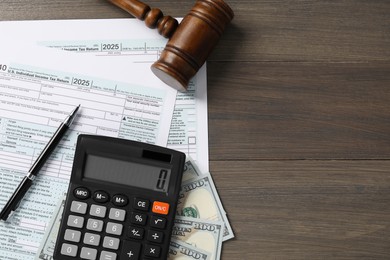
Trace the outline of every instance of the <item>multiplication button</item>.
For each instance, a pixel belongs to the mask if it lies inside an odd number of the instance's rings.
[[[147,245],[149,244],[145,245],[145,249],[144,252],[145,256],[153,257],[154,258],[158,258],[160,255],[161,248],[159,246],[151,245]]]

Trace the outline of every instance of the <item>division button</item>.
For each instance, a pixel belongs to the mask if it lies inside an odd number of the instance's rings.
[[[162,243],[163,239],[163,233],[158,231],[150,230],[148,232],[147,239],[148,241],[158,243]]]

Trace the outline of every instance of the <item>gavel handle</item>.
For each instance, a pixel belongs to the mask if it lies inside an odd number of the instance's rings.
[[[170,16],[164,16],[162,10],[155,8],[151,8],[147,5],[139,1],[135,0],[107,0],[139,19],[145,22],[146,26],[153,29],[156,28],[160,34],[166,38],[168,38],[171,36],[178,26],[178,21]]]

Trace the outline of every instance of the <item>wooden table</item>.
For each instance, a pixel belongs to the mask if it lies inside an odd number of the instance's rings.
[[[237,15],[208,61],[208,91],[210,168],[237,238],[224,244],[222,259],[390,259],[390,2],[383,0],[358,1],[350,0],[339,1],[227,0]],[[32,1],[4,0],[0,2],[0,20],[99,18],[122,18],[130,15],[103,0],[36,0]],[[146,2],[173,16],[184,16],[195,1],[151,1]],[[11,37],[2,35],[1,39]]]

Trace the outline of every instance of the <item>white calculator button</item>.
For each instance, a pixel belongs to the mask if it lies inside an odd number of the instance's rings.
[[[116,260],[117,258],[117,254],[112,252],[104,251],[102,251],[100,257],[100,259],[98,260]]]
[[[106,233],[111,234],[118,235],[118,236],[122,234],[123,226],[124,225],[116,223],[108,222],[106,228]]]
[[[103,228],[103,221],[94,219],[88,219],[87,225],[87,229],[89,230],[98,231],[96,232],[101,232]]]
[[[87,203],[77,201],[73,201],[71,205],[71,207],[70,211],[75,213],[84,214],[86,213],[87,209]]]
[[[88,233],[85,233],[83,243],[84,241],[84,244],[92,245],[94,246],[98,246],[100,242],[100,235],[90,233],[86,232]]]
[[[81,234],[81,232],[79,231],[68,229],[66,229],[64,237],[65,240],[73,242],[80,242]]]
[[[119,221],[124,221],[126,213],[126,211],[124,210],[113,208],[110,209],[109,218],[111,219]]]
[[[78,247],[75,245],[64,243],[63,242],[61,249],[61,254],[64,255],[69,256],[76,257],[77,253]]]
[[[97,256],[97,250],[92,248],[83,247],[81,250],[80,256],[81,258],[82,259],[95,260]]]
[[[103,247],[106,248],[116,250],[119,248],[119,244],[120,240],[117,238],[110,237],[106,236],[107,237],[104,237],[103,243]]]
[[[100,218],[104,218],[106,215],[106,209],[107,211],[106,207],[97,205],[91,205],[90,212],[89,214],[93,216],[100,217]]]
[[[82,228],[84,223],[84,218],[79,216],[71,215],[69,215],[67,223],[67,225],[71,227]]]

